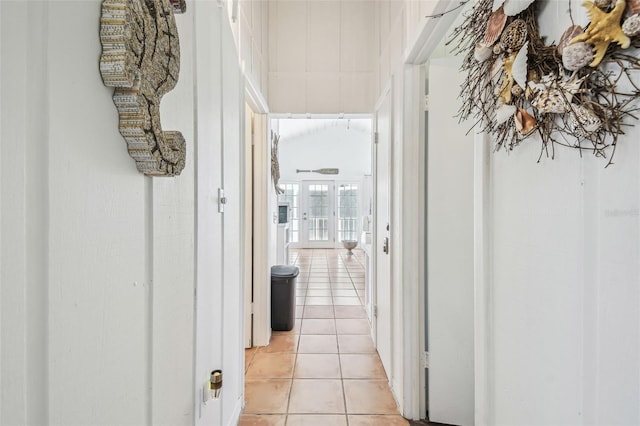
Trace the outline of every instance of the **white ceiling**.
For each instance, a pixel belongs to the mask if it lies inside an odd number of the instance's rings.
[[[281,139],[285,139],[297,137],[308,134],[314,133],[327,128],[341,128],[350,131],[370,134],[372,130],[372,123],[371,119],[366,118],[348,118],[337,118],[325,119],[315,118],[305,119],[301,118],[283,119],[279,119],[279,134]]]

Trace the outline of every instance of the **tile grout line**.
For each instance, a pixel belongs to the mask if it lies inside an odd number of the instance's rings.
[[[336,332],[335,337],[336,335],[336,340],[338,355],[337,353],[340,375],[340,381],[342,389],[343,395],[344,413],[345,417],[346,425],[349,426],[349,419],[347,407],[346,394],[344,383],[344,376],[342,367],[341,352],[338,336],[338,331],[337,320],[335,310],[335,302],[332,297],[332,304],[334,315],[334,325]],[[332,294],[333,292],[333,285],[332,287]],[[331,280],[330,278],[330,283],[332,283]],[[341,262],[343,260],[340,258]]]
[[[293,382],[295,375],[295,371],[297,364],[300,339],[304,317],[304,309],[306,306],[306,290],[304,299],[302,316],[300,319],[300,329],[297,334],[297,339],[295,349],[294,360],[288,396],[287,401],[287,406],[285,412],[285,426],[289,423],[289,412],[291,403],[291,399],[293,391]],[[294,336],[296,335],[295,331],[295,323],[297,319],[294,314]],[[299,257],[299,253],[296,258],[296,264],[300,256]],[[307,280],[307,286],[308,284],[308,278]],[[297,294],[296,299],[297,301]]]

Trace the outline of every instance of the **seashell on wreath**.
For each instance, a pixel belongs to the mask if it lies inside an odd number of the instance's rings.
[[[537,120],[524,109],[523,108],[519,108],[514,115],[515,126],[517,131],[523,136],[527,136],[535,130],[537,126]]]
[[[527,40],[528,34],[525,21],[521,19],[516,19],[506,27],[500,39],[500,43],[506,52],[513,52],[519,50]]]
[[[591,45],[585,42],[579,42],[572,44],[565,47],[562,54],[562,60],[564,68],[570,71],[576,71],[586,66],[591,63],[594,57],[593,49]]]
[[[640,14],[640,0],[627,0],[626,9],[626,15],[629,16]]]
[[[567,28],[561,37],[557,45],[557,51],[559,55],[563,55],[563,51],[569,44],[572,39],[584,33],[584,31],[581,26],[577,25],[573,25]]]
[[[624,22],[622,26],[622,30],[624,34],[630,37],[633,37],[640,34],[640,14],[635,14],[628,17]]]
[[[572,105],[572,111],[568,114],[567,124],[568,130],[575,136],[580,138],[592,133],[596,132],[602,127],[602,121],[592,110],[582,105]]]
[[[502,6],[491,14],[487,22],[483,43],[488,46],[492,46],[498,39],[502,33],[506,23],[507,17],[504,13]]]
[[[596,6],[604,11],[609,11],[612,7],[615,1],[616,0],[594,0],[594,3]]]
[[[526,42],[520,49],[516,55],[512,66],[511,73],[515,82],[523,89],[526,87],[527,83],[528,56],[528,42]]]
[[[483,62],[489,59],[493,54],[493,49],[482,42],[480,42],[476,44],[474,51],[474,58],[479,62]]]
[[[511,89],[511,92],[513,96],[518,97],[522,96],[524,94],[524,90],[520,85],[516,84],[517,85],[513,85]]]
[[[540,113],[544,114],[549,113],[563,113],[569,110],[569,103],[570,99],[566,99],[565,94],[560,90],[556,88],[549,88],[542,84],[535,84],[529,81],[529,86],[532,95],[529,103]]]

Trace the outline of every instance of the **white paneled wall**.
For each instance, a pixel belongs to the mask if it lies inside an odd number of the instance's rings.
[[[618,141],[614,165],[605,169],[606,160],[562,147],[555,148],[555,160],[543,155],[539,164],[540,142],[533,137],[509,153],[501,152],[488,154],[487,161],[475,164],[485,172],[483,207],[487,215],[482,225],[487,241],[484,266],[490,273],[475,285],[487,299],[479,298],[475,308],[487,314],[478,325],[486,335],[478,344],[485,362],[477,371],[486,403],[479,407],[482,422],[495,425],[531,424],[578,425],[638,425],[640,420],[640,150],[637,143],[640,133],[637,120],[630,120],[633,124]],[[567,12],[568,2],[547,2],[540,10],[541,34],[551,40],[557,39],[572,22]],[[583,9],[577,1],[572,1],[573,18],[578,26],[588,23]],[[488,144],[485,149],[492,150],[491,140],[475,142]]]
[[[231,23],[241,63],[244,67],[245,76],[251,79],[256,89],[260,91],[263,96],[267,97],[268,83],[268,44],[268,9],[267,2],[263,0],[238,0],[238,10],[237,14],[236,21]],[[233,9],[233,2],[228,0],[227,5],[231,12]]]
[[[162,102],[163,128],[181,130],[186,140],[188,157],[182,174],[175,178],[149,178],[138,173],[118,129],[117,111],[111,98],[114,89],[103,86],[98,69],[100,1],[0,1],[0,238],[0,424],[121,425],[193,425],[202,414],[196,394],[202,383],[194,385],[196,241],[225,239],[220,226],[203,236],[198,234],[206,220],[196,220],[196,206],[213,205],[211,182],[223,167],[210,156],[201,156],[199,175],[195,170],[196,145],[201,151],[215,142],[238,144],[239,135],[231,133],[239,123],[240,90],[235,52],[228,27],[220,27],[220,14],[195,13],[195,8],[213,2],[190,2],[187,13],[176,17],[181,43],[181,69],[178,83]],[[241,321],[229,315],[223,335],[221,321],[198,327],[208,331],[206,340],[217,347],[227,337],[234,359],[207,358],[205,367],[208,372],[224,363],[225,379],[225,409],[209,404],[216,425],[235,422],[242,402],[242,349],[238,338]],[[195,106],[195,94],[222,85],[221,44],[201,35],[208,29],[227,36],[227,65],[233,60],[236,79],[225,88],[225,117],[213,114],[212,104],[221,104],[221,96],[199,96],[201,109]],[[221,293],[223,283],[239,288],[236,282],[222,279],[222,271],[214,266],[212,274],[201,281],[198,289]],[[220,313],[223,303],[221,298],[207,300],[208,310]],[[221,250],[201,251],[207,262],[222,257]],[[227,132],[202,133],[204,128],[225,128]],[[196,202],[196,187],[206,194]],[[196,56],[195,46],[209,54]],[[235,166],[229,162],[226,171],[233,171]],[[236,308],[225,298],[227,309]]]
[[[279,0],[269,2],[269,104],[272,112],[285,113],[356,113],[371,112],[373,104],[374,80],[375,70],[372,46],[374,35],[374,9],[369,1],[356,1]]]
[[[375,102],[393,74],[402,65],[408,40],[412,40],[425,21],[425,16],[432,12],[437,0],[328,0],[274,0],[269,2],[269,68],[268,79],[270,108],[275,113],[356,113],[371,112]]]

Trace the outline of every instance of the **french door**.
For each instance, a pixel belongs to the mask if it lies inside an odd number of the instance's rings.
[[[333,181],[302,181],[302,194],[301,203],[302,213],[300,218],[301,222],[301,227],[300,243],[303,248],[330,248],[335,247],[335,185]]]

